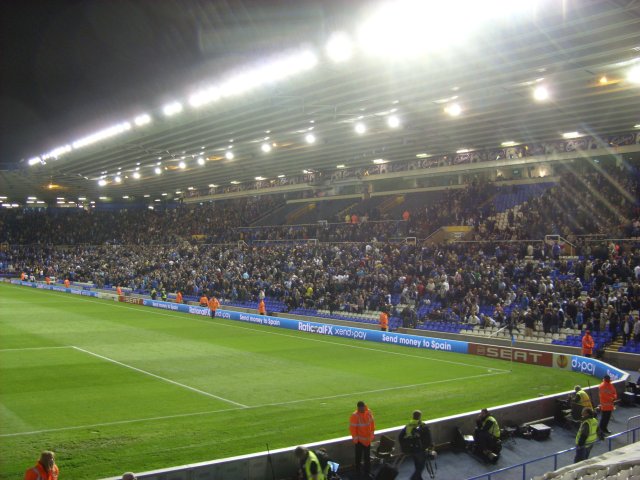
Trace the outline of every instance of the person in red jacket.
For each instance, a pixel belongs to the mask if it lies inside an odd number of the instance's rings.
[[[258,311],[259,315],[266,315],[266,308],[265,304],[264,299],[260,299],[260,301],[258,307]]]
[[[388,331],[388,324],[389,320],[388,315],[385,311],[381,311],[379,317],[379,323],[381,331]]]
[[[369,478],[370,472],[370,449],[371,443],[374,437],[375,427],[374,416],[363,401],[358,401],[356,410],[350,415],[350,431],[355,449],[355,469],[357,478]],[[362,460],[365,464],[362,470]]]
[[[593,338],[590,334],[590,330],[586,330],[584,335],[582,339],[582,355],[586,357],[592,357],[593,349],[595,345]]]
[[[37,464],[25,472],[24,480],[57,480],[59,473],[58,467],[55,463],[55,454],[51,451],[43,451]]]
[[[612,433],[607,429],[614,407],[614,403],[617,398],[617,393],[615,388],[611,383],[611,379],[609,375],[605,375],[603,378],[603,382],[599,385],[599,393],[601,417],[599,425],[601,431],[606,434]]]

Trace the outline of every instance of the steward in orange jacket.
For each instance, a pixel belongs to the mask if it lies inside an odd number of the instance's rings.
[[[617,393],[615,388],[611,383],[611,379],[609,375],[605,375],[603,378],[603,382],[599,385],[599,390],[600,410],[602,414],[599,425],[601,431],[606,434],[612,433],[607,429],[614,407],[614,403],[617,398]]]
[[[369,478],[370,470],[370,449],[371,443],[374,437],[375,427],[374,416],[363,401],[357,402],[357,409],[350,415],[350,431],[355,448],[355,460],[356,478],[362,478],[360,473],[364,474],[365,478]],[[364,461],[364,467],[361,473],[361,462]]]
[[[204,294],[200,297],[199,302],[200,306],[208,306],[208,298]]]
[[[266,315],[266,308],[265,303],[263,299],[261,299],[258,306],[258,313],[261,315]]]
[[[68,278],[64,280],[64,284],[65,288],[70,288],[70,281]]]
[[[122,296],[123,295],[122,290],[122,288],[118,285],[116,288],[116,293],[118,296]]]
[[[181,304],[183,303],[183,297],[181,292],[179,290],[176,294],[176,303]]]
[[[587,357],[591,357],[595,344],[592,336],[590,335],[590,331],[586,330],[584,335],[582,339],[582,355]]]
[[[37,464],[25,472],[25,480],[58,480],[59,471],[57,465],[55,465],[55,456],[53,452],[49,451],[43,451]]]
[[[388,331],[388,322],[389,320],[388,315],[386,312],[382,311],[379,316],[379,323],[381,331]]]
[[[212,295],[208,302],[208,306],[210,310],[210,312],[211,318],[215,318],[215,313],[220,304],[216,297]]]

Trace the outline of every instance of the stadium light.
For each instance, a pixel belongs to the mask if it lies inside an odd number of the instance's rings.
[[[400,125],[400,119],[395,115],[391,115],[387,117],[387,125],[391,128],[398,128]]]
[[[156,175],[160,175],[162,173],[162,169],[160,167],[156,167],[154,170],[154,171]]]
[[[453,103],[448,105],[444,108],[445,113],[453,117],[457,117],[458,116],[462,113],[462,109],[460,105],[457,103]]]
[[[133,172],[132,177],[135,179],[140,179],[141,176],[139,172],[138,171],[134,171],[136,172]]]
[[[373,159],[373,163],[378,165],[383,164],[389,163],[388,162],[388,160],[382,159],[383,158]]]
[[[344,164],[340,164],[335,167],[338,169],[342,169],[346,168],[346,165]]]
[[[636,65],[629,70],[627,74],[627,80],[632,83],[639,84],[640,84],[640,65]]]
[[[255,178],[256,181],[261,181],[266,180],[266,178],[261,176],[258,176],[256,177]]]
[[[229,183],[235,185],[241,184],[240,183],[240,182],[236,180],[234,180]]]
[[[327,56],[333,61],[337,63],[345,62],[351,58],[353,53],[353,43],[350,37],[346,34],[342,32],[333,33],[327,42],[326,49]]]
[[[42,161],[47,160],[52,158],[57,160],[61,156],[72,151],[73,147],[70,145],[64,145],[55,148],[49,152],[41,155]]]
[[[311,133],[310,133],[306,135],[305,138],[306,143],[311,144],[315,143],[316,139],[315,135],[314,135]]]
[[[461,149],[460,149],[456,151],[456,154],[459,154],[468,153],[472,150],[465,148]]]
[[[502,142],[501,145],[503,147],[511,147],[517,145],[517,142],[513,141],[504,141],[506,142]]]
[[[128,122],[123,122],[99,131],[98,131],[80,139],[72,142],[72,147],[75,149],[81,148],[95,143],[122,133],[131,129],[131,124]]]
[[[272,150],[272,146],[268,143],[264,143],[261,145],[261,149],[263,151],[261,152],[268,153]]]
[[[42,159],[38,156],[36,157],[34,157],[28,160],[28,165],[31,166],[42,162]]]
[[[134,122],[136,126],[143,126],[149,124],[151,121],[151,116],[148,114],[143,114],[139,115],[134,118]]]
[[[219,100],[221,98],[221,94],[220,90],[216,87],[211,87],[200,91],[193,94],[189,97],[189,103],[192,107],[197,108]]]
[[[163,111],[164,115],[169,117],[179,113],[183,110],[183,107],[181,103],[176,101],[171,103],[167,104],[163,107]]]
[[[225,153],[225,158],[228,160],[233,160],[234,158],[234,154],[231,150],[227,150]]]
[[[205,165],[205,159],[203,157],[199,157],[197,160],[198,165],[202,166]]]
[[[179,168],[181,169],[185,169],[186,167],[186,163],[184,161],[180,161],[178,165]]]
[[[357,122],[354,128],[356,133],[361,134],[361,135],[365,133],[367,129],[365,124],[361,122]]]
[[[122,181],[122,180],[121,176],[118,175],[114,177],[114,181],[117,183],[121,183]]]
[[[98,185],[102,187],[107,185],[107,181],[105,179],[101,179],[98,181]]]
[[[545,85],[541,85],[536,87],[533,91],[533,97],[535,100],[540,102],[549,99],[550,95],[549,91],[548,90]]]
[[[574,131],[570,132],[566,132],[562,134],[563,138],[568,139],[574,139],[583,136],[580,132]]]

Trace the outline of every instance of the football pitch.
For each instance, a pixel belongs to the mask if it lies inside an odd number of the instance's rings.
[[[426,420],[572,389],[574,384],[587,382],[582,374],[473,356],[352,340],[178,313],[60,293],[0,284],[0,479],[21,478],[43,449],[55,450],[62,479],[92,479],[209,460],[272,449],[348,435],[348,419],[358,400],[365,400],[375,414],[377,429],[405,424],[415,408],[421,409]]]

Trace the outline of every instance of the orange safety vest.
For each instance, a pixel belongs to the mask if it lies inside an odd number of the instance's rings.
[[[215,311],[220,305],[219,301],[214,297],[211,297],[211,298],[208,303],[208,306],[210,310]]]
[[[379,322],[381,329],[386,331],[388,328],[388,315],[385,313],[387,312],[381,312],[379,318]]]
[[[200,299],[199,301],[201,306],[207,306],[208,304],[208,300],[206,296],[204,294]]]
[[[614,411],[614,403],[617,398],[617,393],[615,387],[608,381],[605,380],[600,384],[599,389],[600,407],[601,411]]]
[[[59,471],[57,465],[54,465],[50,472],[46,472],[43,466],[39,463],[32,468],[28,469],[25,473],[24,480],[58,480]]]
[[[258,313],[261,314],[266,314],[266,308],[264,300],[260,300],[258,307]]]
[[[583,355],[592,354],[594,346],[594,341],[591,335],[587,334],[585,334],[582,340],[582,351]]]
[[[48,285],[50,285],[51,282],[50,277],[46,276],[48,277],[45,277],[45,283]]]
[[[26,274],[23,272],[22,271],[20,278],[20,279],[24,281],[26,278]]]
[[[122,295],[122,290],[120,286],[117,286],[116,291],[117,295],[120,296]]]
[[[372,412],[365,406],[365,410],[362,414],[357,410],[351,414],[350,421],[350,431],[353,443],[360,443],[365,446],[369,446],[374,437],[375,428],[375,424]]]
[[[70,283],[69,279],[65,279],[64,282],[64,284],[65,288],[69,288],[70,287]]]
[[[182,304],[183,302],[183,297],[181,293],[179,292],[177,292],[176,297],[176,303]]]

